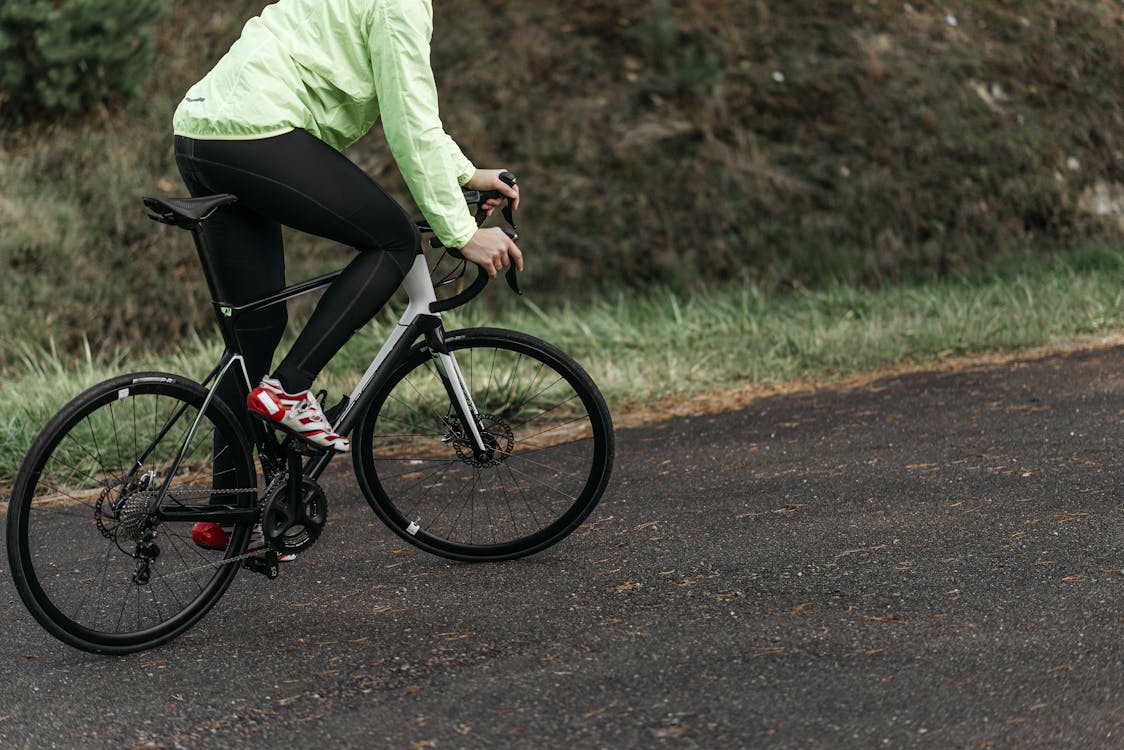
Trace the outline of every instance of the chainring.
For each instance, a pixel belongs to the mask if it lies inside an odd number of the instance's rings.
[[[303,477],[301,481],[301,500],[294,515],[288,509],[288,482],[272,484],[262,502],[261,521],[262,531],[265,542],[280,554],[301,552],[312,546],[318,538],[326,522],[327,514],[327,500],[322,488],[310,478]]]

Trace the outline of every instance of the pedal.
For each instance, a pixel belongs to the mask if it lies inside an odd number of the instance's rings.
[[[280,444],[281,450],[286,453],[292,452],[304,457],[311,458],[315,458],[327,453],[329,449],[316,446],[306,442],[278,428],[278,432],[284,435],[284,439]]]
[[[272,581],[279,576],[279,564],[276,551],[270,549],[261,556],[247,558],[243,562],[243,566],[253,572],[263,575]]]

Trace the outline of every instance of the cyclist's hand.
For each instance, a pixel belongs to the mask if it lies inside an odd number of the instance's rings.
[[[493,279],[510,263],[514,263],[517,270],[523,271],[523,256],[517,245],[498,227],[478,229],[469,241],[460,249],[460,253],[483,269]]]
[[[498,191],[510,200],[514,209],[518,210],[520,196],[518,184],[510,186],[499,179],[499,175],[508,170],[500,169],[477,169],[472,176],[465,184],[466,188],[483,191],[494,190]],[[502,199],[488,199],[483,205],[487,214],[491,215],[492,211],[502,203]]]

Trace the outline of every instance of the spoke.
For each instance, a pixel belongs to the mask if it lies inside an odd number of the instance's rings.
[[[110,402],[108,405],[108,409],[110,417],[110,421],[112,426],[113,440],[116,453],[116,457],[120,462],[122,455],[118,435],[118,430],[116,416],[115,402]]]
[[[486,392],[486,397],[490,394],[492,386],[496,381],[495,378],[496,364],[500,350],[497,346],[493,350],[493,355],[492,362],[489,369],[488,380],[488,388]]]
[[[159,623],[166,621],[160,609],[160,605],[152,586],[151,579],[146,586],[148,590],[150,598],[152,599],[153,607],[156,613],[156,622]],[[161,577],[157,570],[156,576],[159,580]],[[165,581],[164,586],[170,589]],[[173,591],[173,599],[175,597]]]
[[[428,474],[421,478],[415,483],[405,488],[408,490],[418,486],[418,483],[423,482],[434,476],[445,469],[460,462],[459,458],[446,461],[441,465]],[[425,468],[414,468],[398,474],[379,478],[383,481],[406,477],[419,471],[425,471]]]
[[[136,409],[137,405],[137,398],[134,396],[129,399],[132,410],[133,438],[133,457],[139,457],[139,453],[137,439],[138,435],[137,422],[137,413]]]
[[[92,524],[96,521],[90,516],[85,514],[56,509],[48,505],[46,506],[38,506],[33,509],[40,514],[49,514],[52,516],[57,516],[77,518]]]
[[[509,518],[511,519],[513,532],[516,534],[515,538],[519,538],[520,531],[515,521],[515,515],[513,507],[512,508],[511,498],[505,483],[499,482],[503,494],[506,507],[507,505]],[[510,470],[507,471],[510,475]]]
[[[101,583],[108,579],[106,573],[114,546],[111,542],[106,544],[106,553],[103,560],[100,575],[94,579],[98,584],[88,589],[85,597],[75,611],[71,619],[77,619],[81,612],[85,607],[91,596],[96,592],[98,592],[97,601],[100,601]],[[91,625],[96,624],[96,620],[97,612],[95,612],[95,620]]]
[[[440,412],[426,406],[427,402],[435,400],[431,397],[426,397],[412,381],[413,371],[404,376],[401,381],[417,395],[419,402],[419,408],[415,408],[403,399],[391,393],[390,397],[415,414],[422,415],[422,410],[429,413],[430,418],[434,418],[439,425],[443,421]],[[432,368],[431,362],[425,362],[420,369],[424,369],[431,380],[435,378],[440,382],[440,377]]]
[[[406,420],[391,414],[384,413],[379,413],[378,420],[380,422],[386,421],[403,425],[409,429],[417,429],[420,422],[426,421],[423,417],[413,420]],[[444,424],[440,419],[434,420],[434,424],[439,426],[439,429],[443,429]],[[386,433],[390,437],[399,437],[405,433]],[[420,433],[421,436],[431,436],[433,433]]]
[[[524,456],[553,449],[558,449],[562,450],[574,448],[580,443],[593,441],[592,435],[565,442],[557,443],[530,443],[525,439],[518,440],[518,455]],[[515,450],[504,455],[516,455]]]
[[[190,572],[193,570],[188,562],[184,557],[180,547],[182,546],[190,550],[205,562],[209,559],[203,555],[193,543],[189,546],[181,540],[178,535],[170,533],[165,533],[165,537],[169,540],[170,545],[184,567],[186,572]],[[197,589],[202,590],[203,586],[192,572],[192,578],[196,585]],[[177,598],[177,602],[182,610],[182,605]],[[179,540],[180,544],[176,543]]]
[[[585,414],[570,420],[556,424],[538,432],[528,436],[520,436],[520,442],[532,440],[567,426],[581,422],[589,422],[592,428],[592,424],[589,419],[588,415]]]
[[[564,379],[560,375],[556,380],[535,393],[531,396],[517,398],[518,403],[510,407],[514,412],[519,410],[539,395]],[[524,392],[528,392],[533,391],[539,378],[546,367],[546,363],[539,360],[539,366],[531,380],[524,389]]]
[[[115,626],[115,632],[121,632],[121,625],[129,598],[129,593],[127,589],[122,601],[121,608],[119,613],[117,622]]]
[[[65,498],[71,502],[65,505],[81,504],[92,511],[96,511],[96,503],[91,503],[67,490],[57,487],[52,484],[40,484],[47,492],[31,499],[30,507],[34,509],[41,509],[52,507],[57,499]],[[98,494],[105,490],[103,486],[101,489],[97,490]]]
[[[451,497],[438,514],[437,517],[439,519],[445,516],[445,511],[456,503],[459,507],[459,512],[451,523],[457,523],[463,515],[466,507],[472,507],[475,499],[476,490],[478,483],[479,471],[474,471],[473,476],[465,495],[459,502],[457,498]],[[468,502],[463,502],[467,498]]]
[[[572,395],[548,408],[544,409],[533,416],[528,418],[521,422],[512,425],[512,429],[516,429],[531,424],[533,420],[541,419],[546,415],[571,402],[579,397],[577,393],[573,393]],[[581,415],[567,422],[561,423],[563,425],[568,424],[588,418],[588,413],[583,411]],[[549,431],[558,428],[554,426],[545,431]]]
[[[509,467],[509,471],[515,472],[525,477],[534,484],[564,497],[573,502],[577,502],[577,497],[564,492],[552,486],[541,481],[534,477],[516,469]]]
[[[51,462],[61,465],[83,478],[88,479],[100,485],[102,481],[98,476],[79,466],[69,463],[71,462],[63,457],[67,456],[66,449],[60,444],[51,456]],[[99,470],[105,472],[106,468],[99,458],[83,443],[74,438],[72,433],[68,432],[64,438],[80,449],[84,455],[79,457],[79,462],[84,458],[95,464]]]
[[[494,545],[499,543],[496,537],[496,523],[492,516],[491,507],[491,503],[485,503],[484,507],[487,513],[488,519],[488,524],[491,534],[492,544]],[[507,488],[500,482],[500,489],[503,493],[505,501],[509,508],[509,514],[510,512],[510,502],[508,498]]]
[[[544,468],[552,472],[557,475],[569,477],[580,481],[584,481],[588,478],[567,470],[560,469],[551,465],[525,458],[525,454],[508,454],[510,459],[513,459]]]
[[[105,462],[102,456],[99,443],[98,442],[93,427],[88,414],[85,421],[88,426],[94,448],[94,452],[96,455],[96,461],[100,467],[105,468]]]
[[[536,528],[540,529],[544,528],[539,522],[532,506],[526,492],[522,492],[523,502],[527,508],[534,522]],[[514,484],[518,485],[519,484],[514,475],[514,471],[509,465],[505,464],[505,468],[512,479]]]

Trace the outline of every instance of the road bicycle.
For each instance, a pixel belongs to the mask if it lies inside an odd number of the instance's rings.
[[[196,624],[225,593],[241,566],[276,579],[279,556],[304,552],[318,540],[327,522],[328,501],[317,481],[334,456],[233,411],[214,392],[220,380],[234,378],[244,400],[251,387],[233,323],[242,315],[290,300],[331,284],[340,271],[299,283],[247,304],[234,304],[221,297],[202,226],[209,217],[238,199],[227,194],[185,199],[143,198],[152,219],[191,231],[226,350],[202,384],[172,372],[143,372],[121,375],[86,389],[50,420],[32,444],[15,480],[7,517],[7,549],[13,581],[30,612],[47,631],[69,645],[95,653],[124,654],[164,644]],[[424,221],[417,222],[425,241],[402,286],[409,300],[405,312],[352,391],[325,413],[339,434],[351,437],[354,470],[364,497],[381,521],[407,542],[432,554],[467,562],[510,560],[542,551],[574,532],[597,504],[609,481],[615,449],[611,415],[596,385],[582,367],[557,347],[521,332],[492,328],[444,331],[442,313],[468,302],[488,284],[488,275],[454,251],[441,247]],[[218,523],[230,532],[226,549],[205,549],[192,542],[191,527],[200,522]],[[482,223],[484,203],[498,192],[464,191]],[[509,236],[517,236],[510,204],[502,208]],[[520,292],[513,268],[508,268],[507,283]],[[423,251],[427,244],[441,254],[436,263]]]

